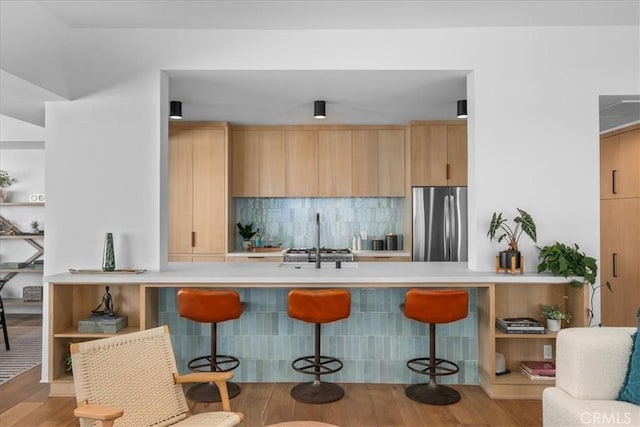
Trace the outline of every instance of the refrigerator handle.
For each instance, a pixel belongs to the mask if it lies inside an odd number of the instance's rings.
[[[448,196],[443,197],[443,213],[444,213],[443,217],[444,225],[443,223],[444,228],[443,239],[444,255],[446,260],[450,260],[450,243],[449,245],[450,237],[450,220],[449,205]]]
[[[455,196],[451,195],[449,197],[449,217],[451,234],[449,242],[451,248],[450,253],[453,252],[454,248],[458,247],[457,243],[452,240],[458,238],[457,224],[456,217],[456,209]],[[450,260],[453,260],[454,255],[455,254],[451,253]]]

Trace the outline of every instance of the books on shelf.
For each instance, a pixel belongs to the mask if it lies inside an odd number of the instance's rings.
[[[556,370],[554,362],[550,361],[522,361],[520,365],[520,371],[531,380],[550,380],[555,379]]]
[[[544,326],[541,322],[529,317],[512,317],[510,318],[496,318],[496,327],[503,332],[507,333],[522,334],[544,334],[545,330]]]

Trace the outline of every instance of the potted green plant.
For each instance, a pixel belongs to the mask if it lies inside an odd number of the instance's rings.
[[[253,229],[253,223],[243,225],[238,221],[237,226],[239,233],[243,239],[243,249],[246,251],[250,249],[250,244],[251,238],[255,235],[257,231]]]
[[[567,323],[571,322],[572,317],[571,313],[567,312],[561,310],[559,304],[553,305],[546,305],[540,304],[541,316],[547,319],[547,327],[549,331],[553,331],[558,332],[561,328],[561,323],[563,320]]]
[[[38,221],[32,221],[30,224],[32,228],[33,233],[37,234],[38,233],[40,232],[39,225]]]
[[[10,186],[17,181],[16,179],[11,177],[6,170],[0,170],[0,202],[4,202],[8,200],[8,194],[6,188]]]
[[[599,288],[604,286],[612,292],[611,285],[608,281],[603,285],[595,285],[598,271],[596,259],[587,255],[579,250],[579,246],[576,244],[569,246],[558,242],[540,248],[539,261],[537,269],[539,273],[549,271],[554,275],[574,278],[568,283],[573,287],[578,289],[588,283],[591,288],[590,304],[587,309],[589,325],[590,327],[594,316],[593,313],[593,302],[595,291]]]
[[[518,249],[518,243],[522,233],[526,233],[535,243],[537,238],[535,224],[530,214],[519,208],[517,208],[519,215],[513,219],[515,226],[511,227],[503,216],[502,212],[499,213],[493,212],[487,236],[492,240],[497,237],[499,244],[504,238],[508,245],[507,249],[499,253],[500,265],[501,268],[511,268],[512,258],[515,256],[516,268],[520,268],[521,255]]]

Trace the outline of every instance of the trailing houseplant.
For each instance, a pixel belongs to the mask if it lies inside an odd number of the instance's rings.
[[[258,232],[253,229],[253,223],[242,225],[239,221],[237,224],[238,231],[243,239],[243,249],[248,250],[250,246],[250,241],[253,236]]]
[[[499,244],[503,240],[507,240],[508,248],[504,251],[500,251],[500,267],[505,268],[510,268],[512,257],[515,256],[516,262],[516,267],[520,267],[520,253],[518,249],[518,243],[521,236],[524,232],[528,236],[535,242],[537,241],[536,227],[533,219],[529,213],[517,207],[518,215],[513,219],[515,226],[510,226],[507,219],[503,216],[502,212],[499,213],[493,212],[487,236],[492,240],[497,237]]]
[[[556,241],[554,244],[545,246],[540,249],[539,259],[540,261],[537,268],[539,273],[549,271],[554,275],[573,278],[568,284],[575,288],[582,288],[585,284],[589,284],[591,288],[590,304],[587,308],[590,327],[594,316],[593,311],[593,302],[595,291],[599,288],[603,286],[612,291],[611,285],[608,281],[604,284],[596,285],[597,271],[598,271],[596,259],[587,255],[580,250],[579,246],[575,243],[571,246]]]

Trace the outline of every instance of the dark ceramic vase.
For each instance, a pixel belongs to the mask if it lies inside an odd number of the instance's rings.
[[[520,268],[521,256],[520,251],[514,251],[506,250],[499,253],[500,264],[500,268],[511,269],[512,265],[512,257],[516,256],[515,257],[515,264],[516,262],[515,268]]]

